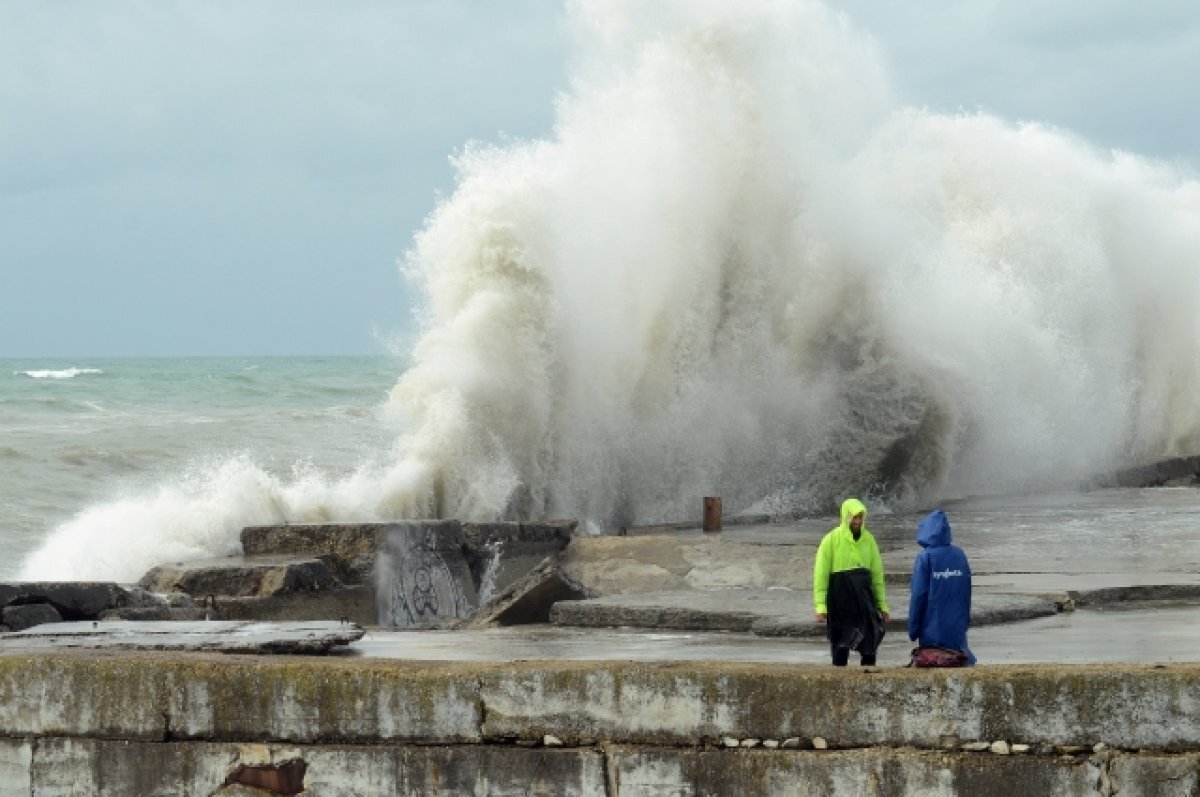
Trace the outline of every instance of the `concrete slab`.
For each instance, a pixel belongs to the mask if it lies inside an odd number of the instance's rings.
[[[355,624],[330,621],[277,623],[226,621],[168,622],[112,621],[108,622],[78,622],[45,624],[21,631],[0,635],[0,653],[43,651],[75,648],[141,650],[215,651],[225,653],[284,653],[319,654],[362,638],[365,629]]]
[[[596,599],[559,602],[550,612],[553,624],[566,626],[654,628],[680,630],[744,631],[773,636],[824,636],[825,628],[813,619],[811,593],[782,588],[766,590],[740,589],[678,591],[604,596]],[[1010,622],[1055,614],[1068,597],[1053,598],[1002,592],[977,592],[972,601],[972,627],[1003,622]],[[890,588],[887,595],[893,616],[887,627],[893,632],[903,632],[906,628],[908,589]]]
[[[154,593],[182,592],[200,598],[207,595],[226,596],[261,596],[300,592],[312,592],[331,589],[338,583],[326,563],[317,558],[281,555],[259,555],[201,560],[160,565],[147,572],[139,582],[139,586]]]
[[[466,628],[482,628],[494,625],[517,625],[549,622],[552,608],[559,602],[572,602],[588,597],[582,589],[568,580],[553,559],[545,558],[523,577],[511,583],[459,627]]]

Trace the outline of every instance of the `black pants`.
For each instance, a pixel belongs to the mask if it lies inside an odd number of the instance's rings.
[[[847,666],[850,652],[850,648],[841,648],[831,645],[832,662],[834,666]],[[869,655],[860,653],[861,666],[874,666],[876,663],[876,655],[873,653]]]

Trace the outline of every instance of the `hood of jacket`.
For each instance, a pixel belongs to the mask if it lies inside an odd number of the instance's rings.
[[[849,498],[842,502],[840,513],[840,529],[850,532],[849,523],[851,518],[859,513],[863,513],[863,522],[862,529],[866,530],[866,506],[859,499],[853,498]]]
[[[917,543],[924,548],[950,545],[952,540],[950,524],[946,515],[941,509],[932,512],[920,521],[917,528]]]

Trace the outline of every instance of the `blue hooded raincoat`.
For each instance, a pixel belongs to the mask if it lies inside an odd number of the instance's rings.
[[[917,525],[917,541],[923,549],[916,558],[911,579],[908,624],[909,637],[923,646],[938,646],[966,652],[972,665],[977,662],[967,643],[971,601],[971,570],[965,553],[951,542],[951,527],[943,510],[934,510]]]

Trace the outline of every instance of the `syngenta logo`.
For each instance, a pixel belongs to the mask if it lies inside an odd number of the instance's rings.
[[[932,574],[934,579],[955,577],[959,577],[963,576],[963,572],[960,570],[954,570],[947,569],[940,571],[934,571]]]

